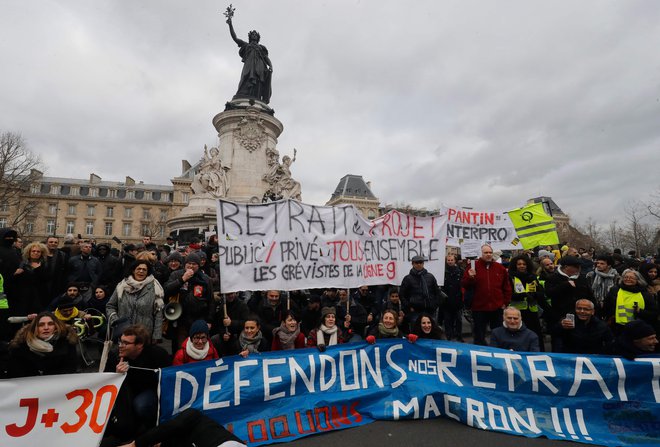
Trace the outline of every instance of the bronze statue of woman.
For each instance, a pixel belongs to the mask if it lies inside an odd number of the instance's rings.
[[[253,30],[248,33],[249,42],[245,42],[237,37],[232,24],[232,14],[225,13],[231,36],[239,47],[239,53],[244,64],[239,83],[237,92],[233,99],[244,98],[253,98],[268,104],[270,100],[271,92],[271,86],[272,64],[268,56],[268,51],[265,46],[259,44],[260,36],[258,32]]]

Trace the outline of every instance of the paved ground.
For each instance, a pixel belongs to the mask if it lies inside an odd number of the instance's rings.
[[[561,447],[582,446],[587,445],[568,441],[552,440],[545,438],[528,438],[476,429],[446,418],[412,421],[379,421],[359,427],[325,433],[308,437],[286,444],[293,447],[325,447],[329,446],[344,447],[405,447],[412,446],[495,447],[520,447],[521,445],[535,447]]]

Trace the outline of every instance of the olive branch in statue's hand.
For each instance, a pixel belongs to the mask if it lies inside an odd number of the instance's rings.
[[[226,23],[231,23],[234,15],[235,9],[232,5],[231,3],[226,9],[223,15],[227,18]]]

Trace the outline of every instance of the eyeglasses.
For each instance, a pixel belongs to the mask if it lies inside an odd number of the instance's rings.
[[[209,338],[205,335],[201,335],[199,336],[194,336],[192,337],[193,341],[205,341]]]
[[[127,346],[137,344],[134,342],[128,342],[124,340],[120,340],[118,343],[119,346]]]

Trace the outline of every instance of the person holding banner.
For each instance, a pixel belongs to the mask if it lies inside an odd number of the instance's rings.
[[[481,248],[481,257],[464,273],[461,283],[466,290],[473,294],[472,306],[474,344],[486,346],[486,328],[490,325],[491,330],[501,326],[503,316],[502,311],[511,301],[512,290],[507,269],[500,264],[494,261],[492,247],[484,244]]]
[[[270,346],[267,340],[263,335],[261,329],[261,323],[259,317],[255,315],[249,315],[245,321],[243,331],[237,336],[232,336],[227,344],[227,355],[239,355],[245,358],[252,353],[259,353],[268,351]]]
[[[447,254],[445,260],[445,273],[443,286],[441,288],[442,292],[447,296],[442,308],[442,312],[447,340],[456,340],[463,343],[462,330],[463,308],[464,307],[463,298],[463,292],[461,286],[461,279],[463,275],[463,271],[457,263],[456,255],[452,254]]]
[[[399,328],[408,330],[410,327],[409,321],[406,317],[406,313],[404,309],[403,303],[401,301],[398,287],[393,287],[389,289],[386,300],[382,305],[383,310],[387,309],[391,309],[395,311],[397,315],[397,324]]]
[[[317,347],[322,352],[326,351],[327,346],[331,346],[347,342],[343,331],[336,323],[336,310],[332,307],[323,307],[321,313],[321,324],[315,329],[311,331],[307,339],[307,347]]]
[[[299,310],[296,304],[287,295],[286,299],[282,299],[282,293],[278,290],[267,290],[265,295],[258,304],[256,313],[260,320],[263,330],[264,335],[270,347],[273,339],[273,330],[280,326],[286,312],[292,310],[297,314]]]
[[[406,338],[405,334],[399,329],[397,324],[398,314],[393,310],[387,309],[382,312],[380,323],[376,327],[372,329],[366,339],[367,343],[374,344],[377,339],[400,338]],[[416,341],[418,337],[414,334],[408,334],[408,340],[412,342]]]
[[[422,313],[412,326],[411,333],[412,334],[419,338],[438,340],[444,340],[445,338],[443,331],[438,325],[431,315],[426,313]]]
[[[271,347],[271,351],[275,351],[297,349],[306,347],[306,337],[302,331],[296,315],[293,311],[288,311],[284,314],[284,318],[279,327],[275,328],[273,331],[273,338]]]
[[[47,375],[75,373],[77,368],[77,359],[76,348],[78,340],[75,330],[59,320],[55,315],[46,311],[38,314],[30,323],[19,330],[9,345],[8,378],[14,378]]]

